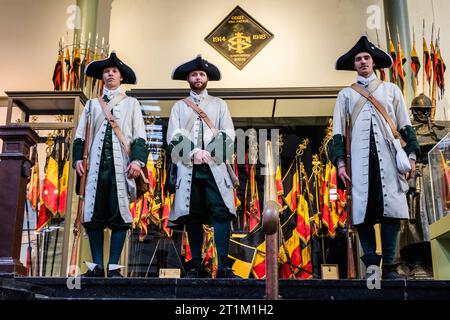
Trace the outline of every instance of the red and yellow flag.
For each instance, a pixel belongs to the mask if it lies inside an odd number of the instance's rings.
[[[279,254],[279,259],[281,263],[280,272],[280,278],[284,279],[295,278],[296,273],[300,270],[302,264],[301,257],[301,247],[299,235],[296,231],[296,225],[297,221],[296,214],[294,211],[289,217],[285,223],[281,226],[282,233],[282,245],[280,245]]]
[[[441,95],[443,95],[445,91],[445,82],[444,73],[445,75],[446,66],[443,59],[441,54],[441,50],[439,48],[437,55],[437,66],[436,70],[437,76],[436,75],[437,81],[437,85],[440,89],[441,93]]]
[[[164,200],[164,206],[162,214],[161,223],[162,228],[166,234],[169,238],[172,234],[172,229],[167,227],[172,206],[174,198],[174,194],[170,195],[168,191],[167,194]]]
[[[144,241],[147,235],[148,231],[148,226],[151,214],[151,209],[150,207],[151,205],[149,197],[149,193],[147,192],[142,196],[141,207],[141,212],[139,222],[140,233],[139,234],[139,239],[141,242]]]
[[[84,75],[84,70],[86,66],[90,63],[90,47],[91,46],[87,45],[84,58],[80,69],[80,79],[81,77],[82,81],[80,81],[80,86],[85,94],[87,94],[87,90],[86,89],[87,85],[88,77]]]
[[[251,196],[250,205],[249,212],[250,210],[249,223],[249,232],[253,231],[260,222],[261,218],[261,214],[259,200],[258,188],[257,183],[255,177],[255,172],[256,170],[255,165],[252,165],[250,169],[250,190]]]
[[[63,56],[62,49],[60,49],[58,55],[57,61],[55,65],[54,71],[52,79],[54,87],[54,90],[63,90],[64,79],[63,66]]]
[[[68,187],[69,171],[69,158],[67,157],[64,162],[63,165],[63,169],[62,174],[59,180],[59,191],[58,208],[58,212],[61,218],[65,215],[66,208],[67,192]]]
[[[80,81],[80,73],[81,57],[80,48],[75,48],[73,52],[73,58],[72,65],[70,71],[70,89],[73,90],[77,90],[81,87],[79,87]]]
[[[298,171],[296,170],[293,175],[292,178],[292,188],[289,192],[286,197],[286,202],[292,212],[296,212],[298,205],[298,200],[300,193],[299,182]]]
[[[235,210],[236,210],[241,206],[241,202],[239,198],[238,197],[236,188],[234,188],[234,196]],[[239,179],[237,163],[235,161],[233,164],[233,167],[236,177]]]
[[[64,69],[64,76],[65,90],[69,90],[70,86],[70,74],[71,66],[70,57],[70,53],[68,47],[66,47],[66,50],[64,60],[65,64]]]
[[[41,198],[39,213],[38,211],[37,218],[36,227],[36,231],[40,231],[50,222],[52,214],[51,213],[47,208],[43,202],[43,201]]]
[[[59,168],[56,144],[54,144],[53,149],[49,156],[48,155],[45,173],[45,177],[43,181],[43,185],[42,194],[43,203],[48,210],[55,216],[58,212],[59,188]]]
[[[411,55],[411,67],[413,72],[416,79],[417,81],[418,77],[418,74],[421,66],[420,61],[415,47],[415,43],[414,41]]]
[[[391,39],[389,39],[389,51],[393,61],[393,64],[391,68],[390,67],[391,75],[391,82],[396,83],[397,81],[396,67],[397,61],[397,56],[394,45]]]
[[[414,94],[415,98],[418,94],[418,82],[419,84],[418,76],[421,65],[420,66],[420,61],[418,55],[416,51],[415,45],[415,41],[414,40],[411,54],[411,66],[414,78],[413,80]]]
[[[327,162],[325,169],[325,176],[322,185],[322,195],[323,199],[322,204],[322,219],[323,225],[327,228],[328,232],[327,232],[331,237],[335,237],[335,226],[332,218],[332,214],[333,208],[335,204],[330,198],[330,190],[332,182],[332,175],[331,171],[334,166],[332,166],[331,162]]]
[[[398,80],[404,96],[406,95],[405,76],[403,68],[403,64],[406,60],[406,59],[402,50],[400,40],[398,42],[398,55],[396,65]]]
[[[151,200],[151,211],[149,217],[150,221],[157,227],[160,228],[161,224],[160,211],[161,213],[162,205],[161,198],[157,192],[152,198],[148,197],[148,202],[149,204]]]
[[[185,231],[183,231],[182,235],[182,239],[181,256],[184,256],[185,263],[193,259],[191,254],[190,247],[188,239],[187,232]]]
[[[211,274],[214,279],[217,276],[218,266],[218,255],[217,250],[214,239],[214,229],[209,227],[204,226],[204,239],[203,250],[204,254],[203,265],[204,269]]]
[[[30,205],[33,211],[35,211],[39,208],[37,208],[40,195],[40,186],[39,167],[38,158],[37,147],[33,148],[32,158],[34,162],[34,165],[32,169],[30,180],[28,187],[28,199],[30,203]]]
[[[431,73],[432,63],[430,55],[430,53],[428,50],[426,40],[424,36],[423,39],[423,48],[424,62],[423,60],[425,75],[426,73],[426,79],[429,84],[430,84],[431,78]]]
[[[277,200],[281,208],[282,206],[283,208],[283,201],[284,191],[282,179],[282,176],[281,167],[279,163],[276,170],[276,175],[275,179],[277,196]]]

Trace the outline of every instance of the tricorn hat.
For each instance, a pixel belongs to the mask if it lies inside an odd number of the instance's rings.
[[[354,65],[355,56],[362,52],[368,52],[371,56],[375,64],[374,69],[378,69],[387,68],[391,67],[393,63],[391,56],[383,50],[377,47],[372,43],[368,40],[367,36],[363,35],[353,47],[346,53],[340,57],[337,61],[335,66],[336,70],[346,70],[353,71],[355,70]]]
[[[172,80],[187,80],[187,78],[192,71],[199,70],[203,71],[207,74],[210,81],[217,81],[221,79],[221,74],[218,68],[214,65],[201,57],[199,54],[195,59],[182,64],[180,66],[176,67],[172,74]]]
[[[102,80],[103,78],[103,72],[105,68],[114,66],[120,70],[121,75],[123,79],[121,83],[126,84],[137,84],[137,78],[135,72],[128,66],[118,58],[115,51],[112,51],[110,55],[107,59],[101,60],[96,60],[91,62],[86,66],[85,71],[86,75],[94,78]]]

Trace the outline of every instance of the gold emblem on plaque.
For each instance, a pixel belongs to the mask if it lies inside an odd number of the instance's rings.
[[[241,8],[238,5],[204,40],[213,47],[234,65],[239,69],[242,70],[273,37],[273,34],[268,31]]]

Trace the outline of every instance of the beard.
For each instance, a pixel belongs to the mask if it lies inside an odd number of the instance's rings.
[[[199,92],[204,90],[207,86],[208,81],[206,81],[200,86],[196,86],[195,83],[189,82],[190,88],[194,91],[199,91]]]

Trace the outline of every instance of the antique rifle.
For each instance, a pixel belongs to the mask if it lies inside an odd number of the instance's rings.
[[[81,220],[83,213],[84,204],[85,196],[85,191],[86,181],[88,170],[88,156],[90,140],[90,109],[87,114],[86,128],[85,135],[85,139],[83,151],[83,156],[82,163],[84,171],[83,175],[81,176],[79,194],[77,214],[74,224],[73,232],[74,236],[69,268],[69,276],[75,276],[76,272],[75,266],[77,265],[78,257],[78,250],[80,234]]]
[[[347,182],[347,198],[346,207],[347,211],[346,224],[346,231],[347,253],[347,279],[355,279],[356,275],[353,244],[352,237],[352,182]],[[346,120],[346,127],[345,131],[346,145],[346,167],[347,175],[352,179],[351,166],[351,117],[348,111],[349,109],[347,107]],[[346,102],[348,105],[348,100]]]

